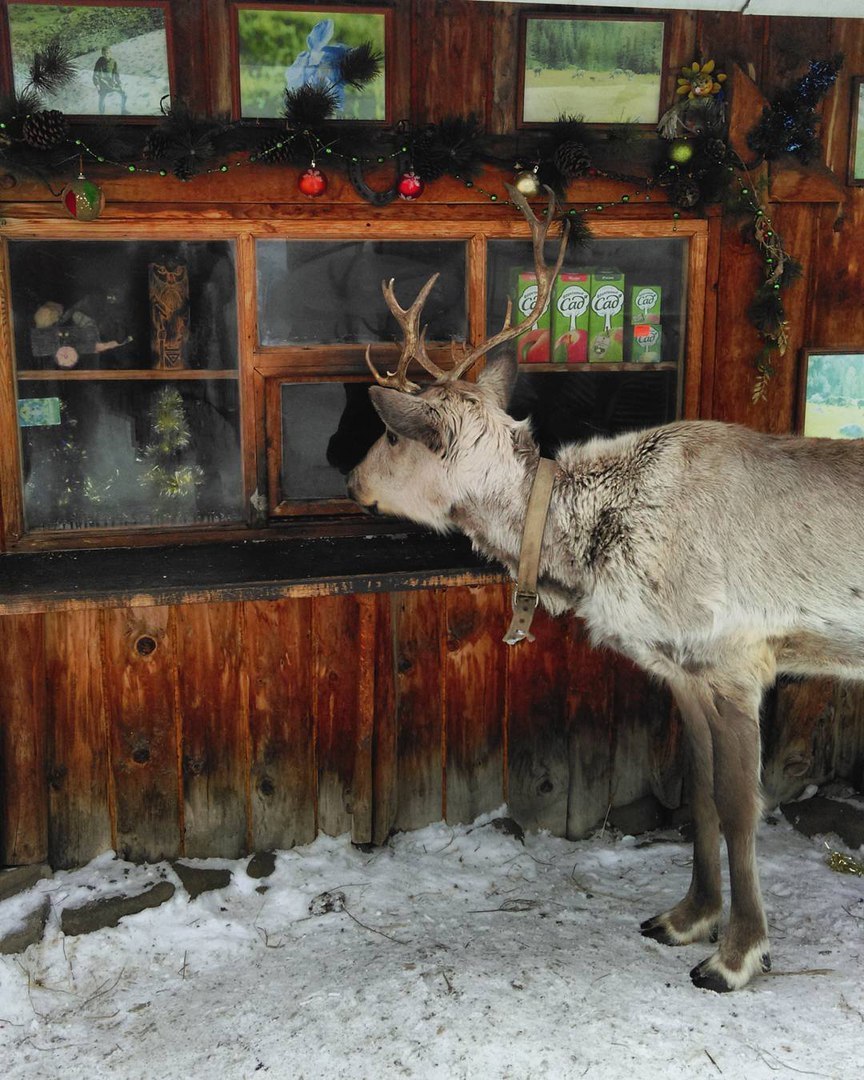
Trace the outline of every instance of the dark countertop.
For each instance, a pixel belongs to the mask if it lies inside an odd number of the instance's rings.
[[[296,595],[402,590],[454,583],[481,583],[504,579],[503,569],[476,556],[464,536],[445,537],[413,533],[358,537],[257,539],[150,547],[118,547],[42,552],[31,551],[0,554],[0,612],[31,612],[59,608],[118,606],[225,600],[272,599]]]

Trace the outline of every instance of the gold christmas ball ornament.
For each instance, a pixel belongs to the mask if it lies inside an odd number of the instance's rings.
[[[515,174],[513,186],[518,191],[527,198],[535,197],[540,194],[541,186],[535,169],[521,170]]]
[[[98,185],[86,179],[83,174],[79,174],[78,178],[66,185],[62,192],[60,198],[64,207],[71,216],[82,221],[91,221],[97,219],[102,213],[105,203],[104,193]]]

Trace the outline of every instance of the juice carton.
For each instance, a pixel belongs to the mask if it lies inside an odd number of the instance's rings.
[[[630,316],[632,324],[659,323],[661,319],[661,306],[662,290],[660,286],[652,285],[634,285],[631,290]]]
[[[631,361],[638,363],[655,363],[660,361],[662,357],[661,345],[662,341],[662,329],[660,325],[655,323],[634,323],[632,329],[632,346]]]
[[[587,272],[566,271],[559,274],[553,287],[552,302],[552,361],[563,363],[581,363],[587,361],[588,332],[590,308],[590,276]]]
[[[596,363],[619,362],[623,360],[624,316],[624,274],[614,269],[594,271],[591,277],[591,309],[589,327],[588,360]]]
[[[550,359],[550,306],[548,302],[542,313],[516,339],[517,361],[521,363],[548,363]],[[513,326],[518,325],[526,320],[534,305],[537,295],[536,274],[532,271],[516,271],[513,289],[514,303]]]

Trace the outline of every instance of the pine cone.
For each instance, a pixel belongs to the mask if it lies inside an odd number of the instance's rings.
[[[22,125],[22,138],[32,147],[38,149],[47,149],[55,146],[66,138],[68,131],[68,125],[64,114],[58,110],[41,110],[27,116]]]
[[[263,142],[257,151],[257,157],[260,162],[272,164],[286,164],[291,162],[292,152],[292,146],[291,139],[286,136],[275,136]]]
[[[702,194],[699,185],[694,181],[689,179],[685,179],[670,185],[670,199],[675,205],[685,209],[689,209],[693,207],[700,201]]]
[[[437,141],[432,133],[424,132],[415,139],[412,147],[411,162],[416,172],[428,181],[433,181],[439,179],[446,173],[448,164],[446,149]]]
[[[728,153],[728,147],[724,140],[719,138],[713,138],[706,141],[704,147],[704,154],[707,159],[717,164],[725,164]]]
[[[590,156],[585,144],[575,141],[566,141],[557,147],[553,155],[553,163],[564,178],[571,179],[583,176],[588,172],[591,166]]]
[[[166,156],[168,148],[168,143],[163,133],[156,128],[150,131],[147,135],[142,146],[141,154],[143,159],[151,161],[160,159]]]
[[[194,161],[190,156],[184,156],[176,161],[173,167],[173,171],[175,176],[182,181],[187,181],[197,174]]]

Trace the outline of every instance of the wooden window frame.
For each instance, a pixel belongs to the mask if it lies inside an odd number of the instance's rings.
[[[182,222],[131,209],[123,215],[100,221],[99,240],[222,240],[233,244],[236,281],[238,381],[243,498],[249,514],[245,521],[220,526],[84,530],[79,534],[24,531],[12,329],[7,286],[0,292],[0,352],[12,361],[0,375],[0,502],[6,548],[19,550],[143,543],[179,543],[199,537],[233,539],[282,522],[312,537],[354,530],[393,532],[393,523],[360,522],[347,500],[326,500],[319,504],[288,503],[279,489],[280,450],[273,445],[281,436],[278,384],[287,381],[366,381],[365,345],[259,346],[256,245],[259,239],[343,241],[362,239],[463,241],[466,245],[466,296],[469,345],[486,337],[486,271],[488,242],[495,239],[528,240],[527,228],[521,218],[480,215],[457,221],[442,215],[420,221],[400,216],[391,220],[359,218],[350,213],[339,219],[311,222],[285,218],[252,218],[218,210],[205,220],[187,216]],[[646,207],[645,216],[591,221],[596,239],[682,238],[689,241],[683,269],[687,324],[682,328],[687,356],[678,380],[679,415],[691,419],[700,413],[703,332],[705,328],[709,221],[699,218],[674,221]],[[8,205],[0,266],[8,283],[8,240],[93,240],[91,228],[71,219],[34,217],[31,207]],[[449,342],[432,342],[429,350],[442,367],[450,363]],[[384,366],[399,350],[395,344],[383,343],[372,350]],[[574,370],[549,364],[544,370]]]

